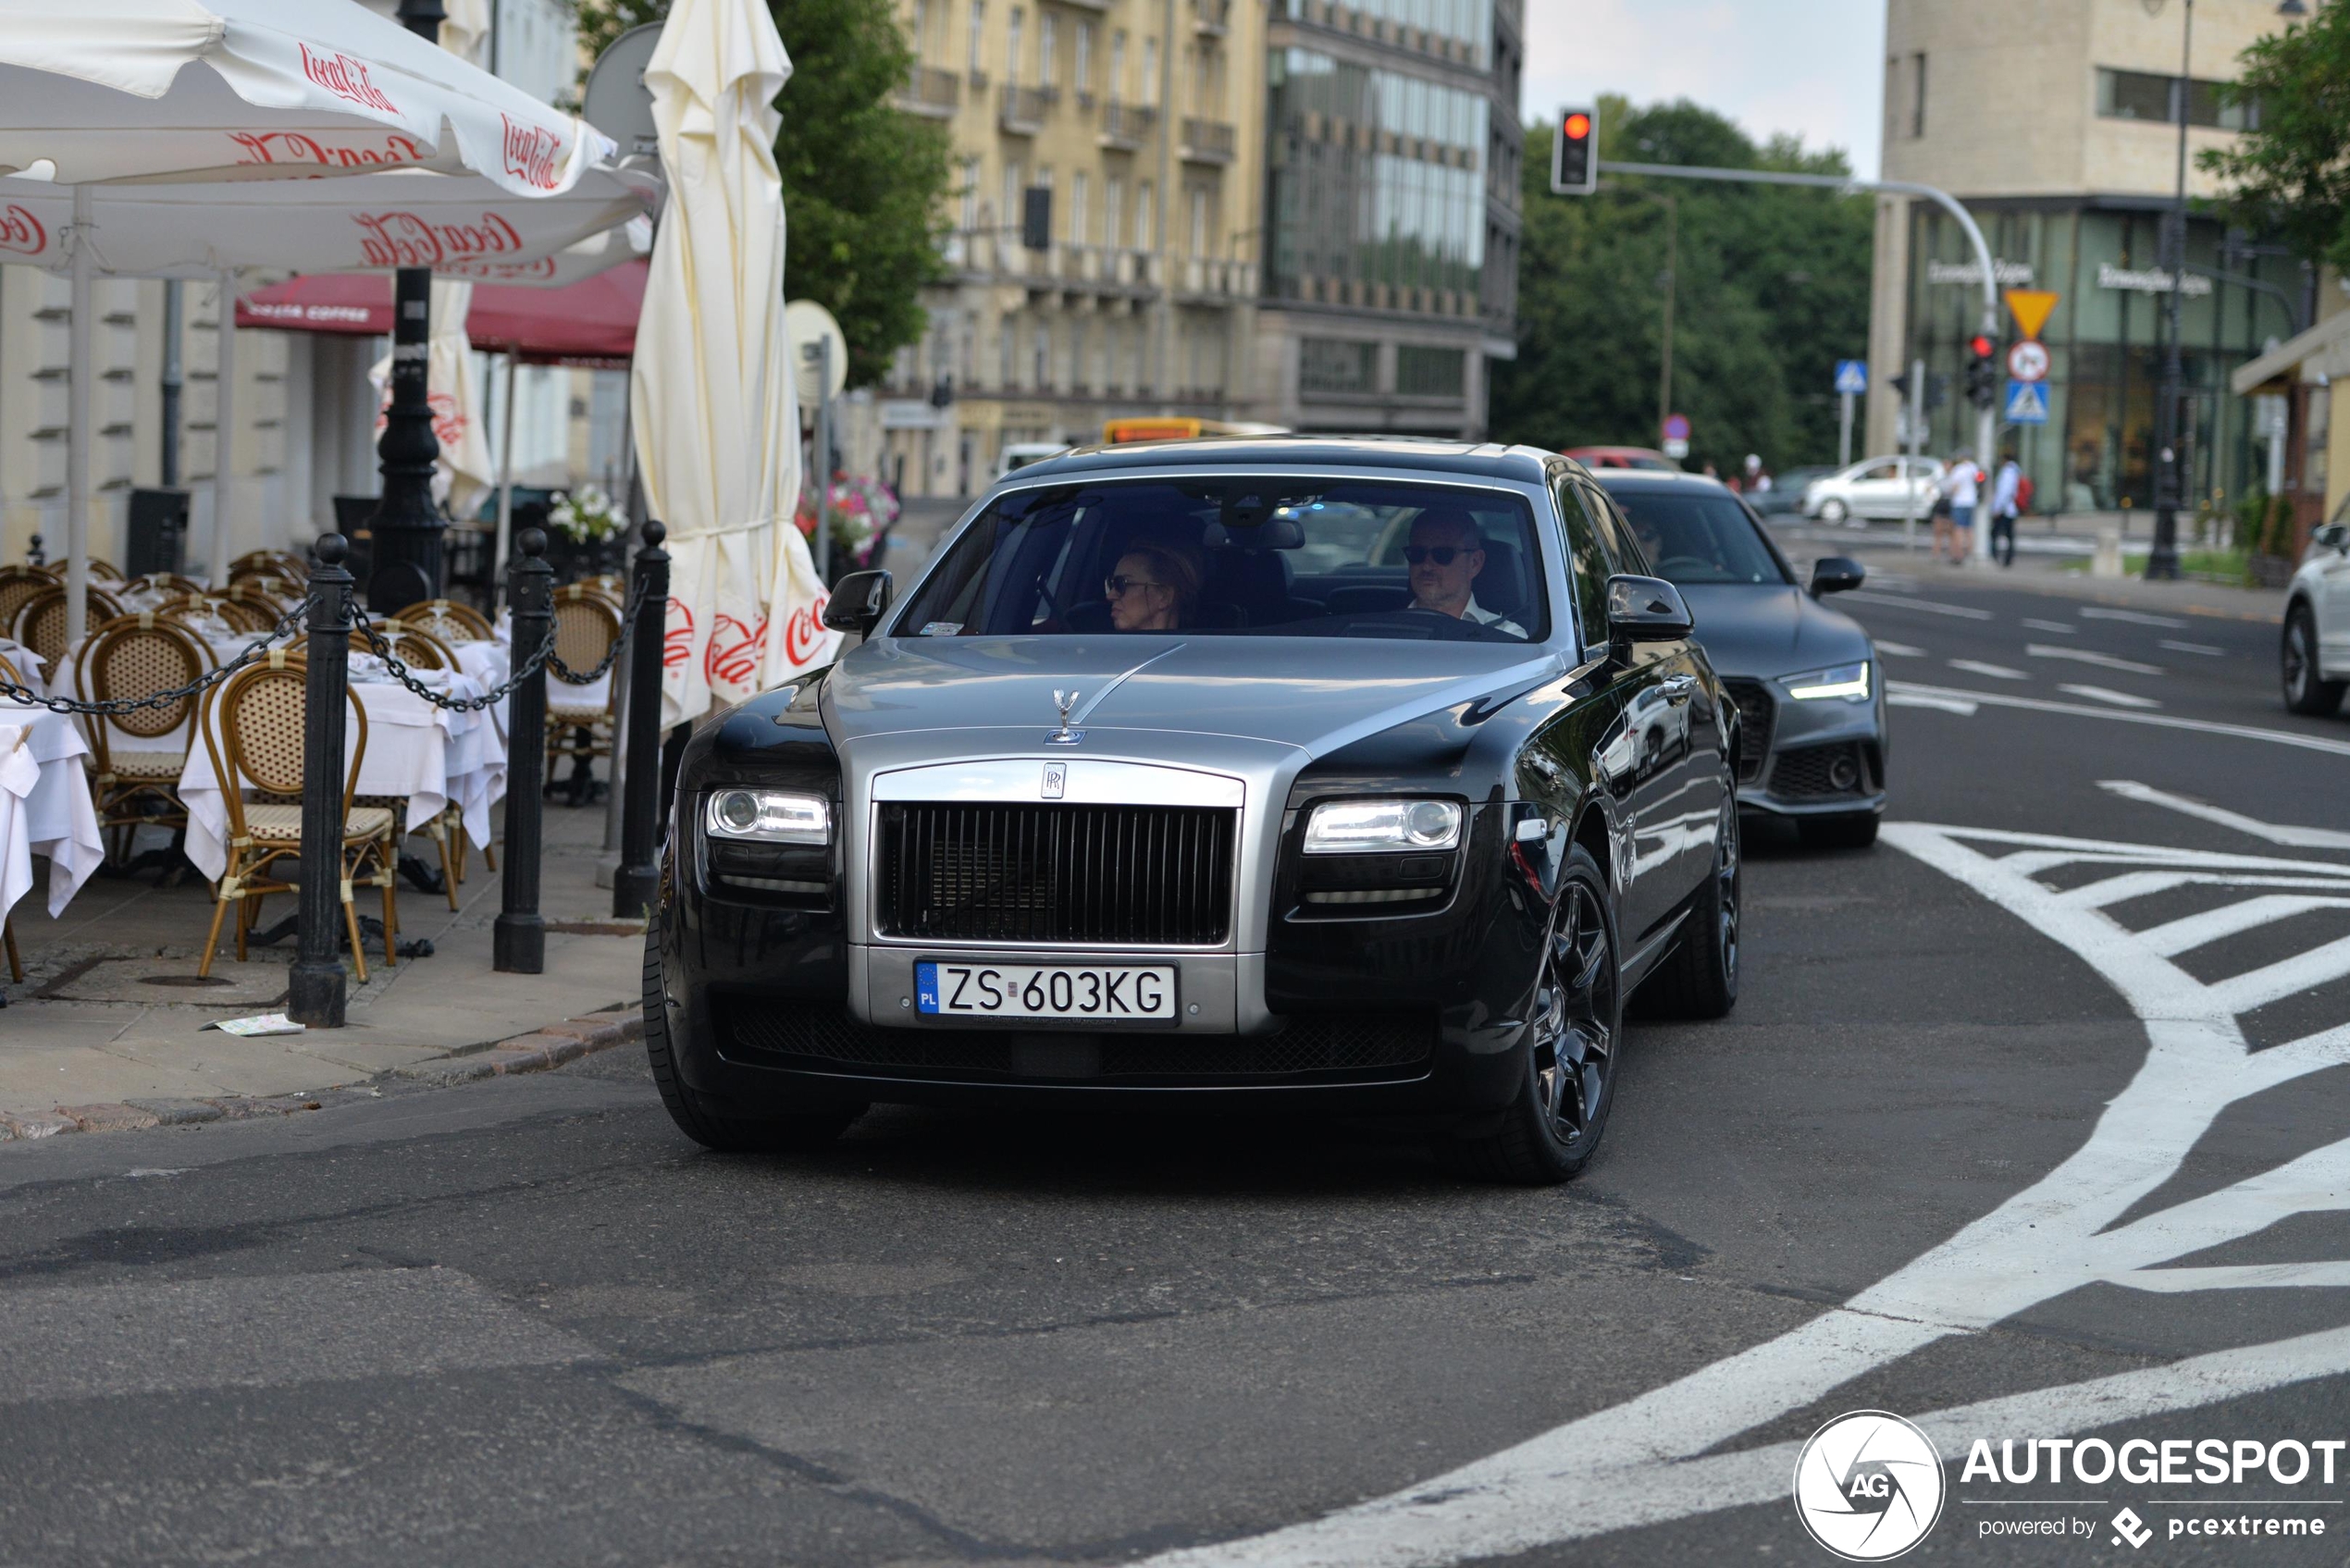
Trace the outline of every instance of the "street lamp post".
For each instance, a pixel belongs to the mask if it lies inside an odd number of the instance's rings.
[[[2178,575],[2178,514],[2184,488],[2179,451],[2183,438],[2180,419],[2183,390],[2181,306],[2185,274],[2187,136],[2192,92],[2191,56],[2194,0],[2184,0],[2182,69],[2173,90],[2177,135],[2173,205],[2164,217],[2162,235],[2163,268],[2170,278],[2163,306],[2164,355],[2157,411],[2158,464],[2156,477],[2154,537],[2145,573],[2148,580],[2175,579]]]
[[[382,496],[369,525],[372,538],[368,604],[372,611],[389,614],[418,600],[439,597],[443,576],[444,526],[429,490],[439,451],[428,400],[430,268],[402,268],[395,274],[390,400],[378,448]],[[440,0],[399,0],[398,20],[418,35],[434,43],[445,14]]]

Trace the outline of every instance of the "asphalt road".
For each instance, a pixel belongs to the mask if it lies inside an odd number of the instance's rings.
[[[1343,1124],[874,1113],[824,1155],[790,1161],[704,1154],[673,1131],[633,1051],[590,1058],[560,1073],[401,1094],[303,1117],[0,1146],[0,1562],[890,1563],[1119,1562],[1189,1549],[1194,1563],[1824,1562],[1787,1496],[1797,1444],[1834,1414],[1874,1407],[1920,1421],[1949,1461],[1940,1517],[1909,1562],[2336,1563],[2350,1556],[2350,1461],[2293,1486],[1960,1477],[1970,1438],[2350,1439],[2350,720],[2292,720],[2275,698],[2272,626],[2213,619],[2163,625],[1948,574],[1875,582],[1849,606],[1883,641],[1895,696],[1894,823],[1867,854],[1752,846],[1744,999],[1725,1024],[1636,1027],[1606,1150],[1579,1183],[1543,1192],[1463,1186],[1395,1130]],[[2325,1520],[2322,1538],[2169,1534],[2220,1518]],[[2109,1521],[2125,1505],[2155,1533],[2133,1548]],[[1986,1532],[2060,1519],[2067,1538]]]

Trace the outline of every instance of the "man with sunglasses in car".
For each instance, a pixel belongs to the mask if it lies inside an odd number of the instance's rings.
[[[1472,516],[1456,509],[1437,507],[1425,510],[1415,521],[1403,553],[1409,568],[1410,608],[1472,621],[1524,639],[1528,635],[1522,626],[1478,604],[1472,588],[1488,558],[1482,535]]]

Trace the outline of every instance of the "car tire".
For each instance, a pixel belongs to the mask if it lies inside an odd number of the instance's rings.
[[[1608,881],[1591,854],[1579,844],[1572,846],[1543,940],[1516,1094],[1497,1118],[1475,1133],[1453,1133],[1441,1149],[1450,1167],[1478,1181],[1529,1186],[1557,1184],[1583,1172],[1598,1148],[1612,1105],[1624,1037],[1624,1003],[1614,906]]]
[[[658,923],[647,933],[643,982],[643,1030],[649,1067],[662,1103],[680,1130],[709,1150],[730,1153],[791,1153],[819,1149],[835,1142],[867,1108],[863,1104],[828,1103],[773,1118],[742,1118],[716,1113],[678,1077],[664,993]]]
[[[2319,641],[2313,614],[2306,602],[2296,602],[2288,612],[2281,641],[2281,675],[2285,703],[2290,712],[2308,716],[2330,716],[2339,710],[2349,681],[2321,679],[2318,661]]]
[[[1831,498],[1821,502],[1817,514],[1819,520],[1831,525],[1843,523],[1849,515],[1849,505],[1840,499]]]
[[[1726,1016],[1735,1006],[1738,994],[1742,893],[1742,849],[1736,803],[1725,802],[1711,874],[1693,896],[1683,928],[1686,934],[1657,972],[1643,983],[1636,998],[1639,1011],[1648,1016],[1710,1020]]]
[[[1874,812],[1856,812],[1799,819],[1798,829],[1803,846],[1812,849],[1849,850],[1868,849],[1876,842],[1880,818]]]

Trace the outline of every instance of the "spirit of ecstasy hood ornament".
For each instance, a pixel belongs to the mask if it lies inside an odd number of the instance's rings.
[[[1073,689],[1066,691],[1056,689],[1051,696],[1058,710],[1059,727],[1046,736],[1046,744],[1075,745],[1082,741],[1083,732],[1070,729],[1070,716],[1082,696],[1082,691]]]

